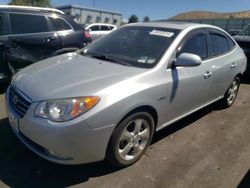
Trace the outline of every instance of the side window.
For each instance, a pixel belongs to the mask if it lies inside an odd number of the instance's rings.
[[[52,24],[52,30],[55,31],[71,30],[72,29],[69,24],[62,19],[61,18],[57,18],[49,17],[49,19]]]
[[[99,26],[97,25],[90,27],[91,31],[99,31]]]
[[[207,58],[207,44],[206,35],[204,34],[199,34],[189,39],[184,45],[181,50],[181,53],[190,53],[195,54],[201,57],[201,59],[203,59]]]
[[[34,33],[47,32],[49,31],[46,19],[44,16],[33,15],[21,14],[10,14],[10,19],[12,31],[13,34],[21,34]]]
[[[110,30],[108,26],[104,26],[102,25],[100,30],[105,31],[109,31]]]
[[[212,46],[212,56],[215,56],[226,53],[228,51],[229,51],[228,41],[226,37],[220,34],[214,33],[210,33],[211,42]]]
[[[0,14],[0,36],[4,35],[3,34],[3,16],[4,15]]]
[[[228,38],[228,42],[229,50],[232,50],[236,45],[232,39]]]

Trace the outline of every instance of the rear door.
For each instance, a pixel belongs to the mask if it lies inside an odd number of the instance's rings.
[[[51,31],[48,24],[48,18],[43,15],[36,15],[17,13],[10,13],[9,17],[12,33],[9,38],[8,43],[8,47],[9,49],[7,57],[9,68],[17,70],[22,68],[30,64],[46,58],[51,56],[55,51],[61,48],[61,43],[59,38],[56,32]]]
[[[238,58],[236,54],[233,52],[236,46],[236,45],[227,35],[220,31],[214,30],[210,30],[209,35],[210,41],[209,39],[210,45],[210,58],[214,60],[212,60],[213,75],[212,79],[211,96],[213,98],[217,98],[224,95],[230,83],[232,82],[233,78],[236,74],[234,71],[236,70]]]
[[[83,47],[84,45],[84,29],[80,26],[75,23],[73,23],[73,20],[69,20],[69,18],[65,18],[56,16],[48,16],[49,23],[51,30],[57,32],[58,35],[61,41],[61,48],[72,48],[78,49]],[[74,25],[74,29],[73,27]]]

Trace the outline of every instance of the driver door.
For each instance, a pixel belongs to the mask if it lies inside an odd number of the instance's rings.
[[[172,88],[169,94],[169,101],[168,106],[168,111],[166,112],[167,122],[177,118],[190,112],[206,104],[211,100],[210,97],[211,80],[212,74],[211,62],[208,58],[208,42],[207,44],[208,37],[206,31],[196,31],[186,36],[184,40],[178,49],[177,56],[183,53],[189,53],[197,55],[201,57],[202,62],[199,66],[189,67],[174,67],[168,70],[172,74],[168,74],[171,78],[172,82],[168,84],[168,88]]]

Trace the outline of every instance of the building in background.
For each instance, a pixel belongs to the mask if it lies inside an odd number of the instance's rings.
[[[98,23],[104,23],[113,24],[119,27],[122,23],[122,14],[117,12],[110,11],[98,9],[84,7],[80,6],[72,5],[65,5],[56,7],[58,9],[62,11],[66,14],[70,15],[74,17],[76,22],[83,25],[83,24]]]

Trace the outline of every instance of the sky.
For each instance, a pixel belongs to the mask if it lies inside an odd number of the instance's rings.
[[[71,4],[80,6],[91,7],[93,8],[93,2],[95,2],[95,8],[100,9],[108,10],[122,13],[123,17],[127,19],[127,18],[133,14],[137,15],[141,21],[144,16],[149,16],[151,20],[155,20],[166,19],[180,13],[196,10],[201,10],[223,12],[234,12],[246,10],[250,10],[250,0],[69,0],[51,0],[53,6],[58,6],[62,5]],[[0,0],[0,4],[7,4],[10,0]]]

